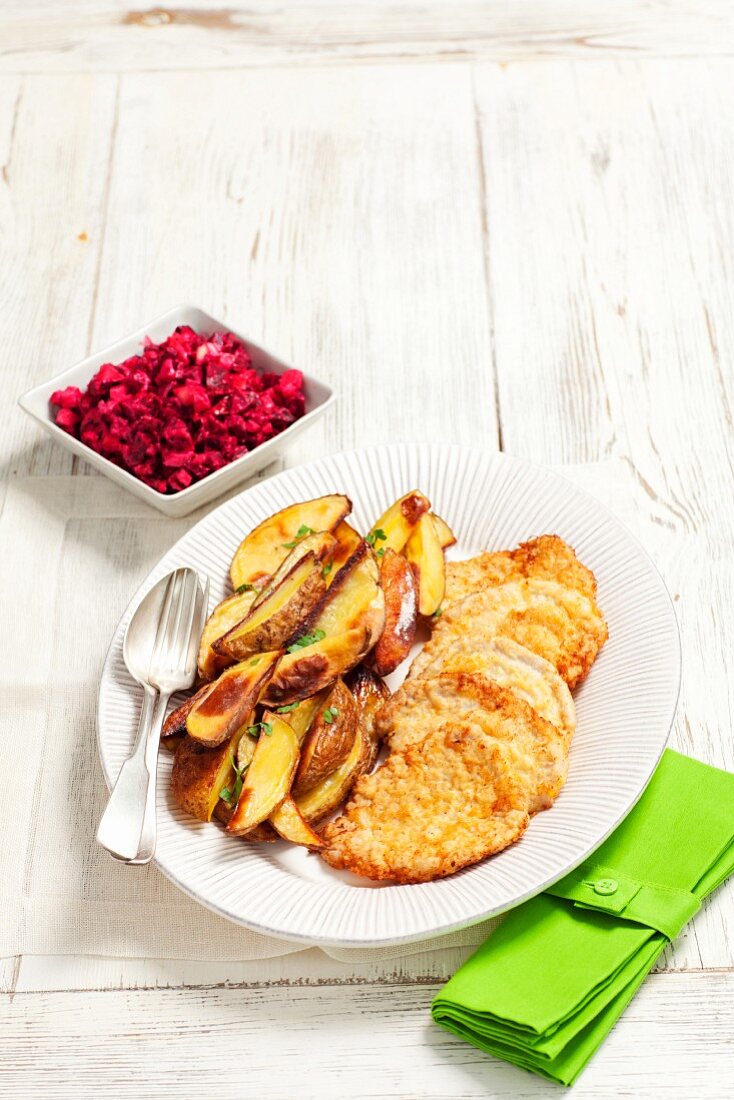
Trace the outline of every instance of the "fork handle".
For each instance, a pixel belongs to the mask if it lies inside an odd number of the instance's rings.
[[[167,693],[158,695],[146,739],[145,762],[148,778],[148,783],[144,815],[138,850],[134,859],[128,861],[136,865],[149,863],[155,854],[157,835],[156,798],[157,778],[157,770],[161,732],[170,695]]]
[[[130,863],[138,854],[150,787],[150,773],[148,765],[148,745],[153,726],[154,714],[158,709],[157,703],[160,698],[151,687],[145,686],[135,745],[132,753],[124,762],[112,791],[97,831],[97,841],[116,858]]]

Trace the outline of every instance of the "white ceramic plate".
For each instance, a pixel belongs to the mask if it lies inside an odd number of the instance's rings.
[[[412,886],[377,885],[328,868],[319,857],[285,843],[250,845],[229,837],[219,828],[194,821],[176,808],[169,795],[170,757],[162,752],[158,788],[159,834],[156,861],[164,873],[186,893],[219,914],[258,931],[306,943],[363,946],[414,941],[471,924],[530,898],[575,867],[601,843],[641,795],[665,746],[676,707],[680,676],[680,649],[676,620],[669,597],[656,568],[636,541],[600,503],[552,471],[501,455],[442,445],[396,445],[334,455],[278,475],[243,492],[201,520],[160,561],[140,589],[117,628],[104,667],[98,703],[99,748],[107,781],[115,778],[133,740],[141,694],[122,664],[122,640],[132,609],[154,581],[176,566],[190,564],[211,577],[213,602],[225,596],[230,558],[243,535],[268,515],[290,503],[336,491],[347,493],[354,502],[353,522],[364,532],[390,502],[411,488],[420,487],[459,538],[450,555],[465,558],[485,548],[508,548],[529,537],[552,531],[566,539],[598,577],[598,600],[609,622],[609,640],[576,697],[578,728],[572,747],[568,782],[553,808],[536,816],[520,842],[481,864],[444,880]]]

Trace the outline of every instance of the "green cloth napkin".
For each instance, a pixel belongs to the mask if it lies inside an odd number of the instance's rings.
[[[431,1013],[438,1024],[485,1051],[569,1086],[577,1077],[635,993],[659,955],[701,905],[701,901],[734,871],[734,776],[667,749],[642,798],[619,827],[584,864],[550,889],[511,912],[493,935],[452,978],[434,1000]]]

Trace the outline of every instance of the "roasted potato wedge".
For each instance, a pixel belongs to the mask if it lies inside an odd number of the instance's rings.
[[[391,549],[398,553],[403,550],[413,529],[422,515],[429,511],[431,502],[419,491],[415,490],[406,494],[394,503],[373,526],[368,536],[368,541],[377,551]]]
[[[430,514],[442,549],[445,549],[455,544],[457,540],[455,534],[446,522],[441,517],[434,513]]]
[[[412,567],[405,557],[388,548],[380,560],[380,581],[385,597],[385,626],[374,648],[366,661],[380,677],[387,675],[396,669],[408,655],[415,639],[418,617],[418,596],[416,579]]]
[[[421,615],[430,617],[437,611],[443,599],[445,590],[445,561],[436,528],[430,516],[426,513],[417,523],[405,547],[405,556],[414,568],[418,585],[418,608]]]
[[[171,790],[176,803],[185,811],[201,821],[210,821],[223,791],[231,788],[235,781],[234,761],[239,743],[244,734],[244,725],[228,740],[211,749],[188,736],[182,739],[175,756],[171,774]]]
[[[286,654],[282,657],[263,697],[265,705],[279,707],[308,697],[332,684],[336,678],[359,662],[375,641],[364,627],[357,627],[348,631],[319,639],[311,645]]]
[[[357,777],[362,774],[369,768],[372,757],[364,731],[358,726],[354,742],[347,758],[337,769],[308,791],[294,800],[299,811],[305,820],[311,824],[317,822],[330,814],[344,801]]]
[[[354,666],[372,647],[383,629],[385,616],[385,599],[378,582],[379,574],[374,556],[363,540],[350,561],[343,568],[305,625],[301,637],[295,640],[280,662],[264,696],[267,705],[281,705],[306,698],[325,687]]]
[[[299,742],[291,726],[279,716],[267,710],[262,719],[261,734],[257,742],[251,764],[246,773],[240,798],[227,826],[227,833],[243,834],[267,819],[289,793],[299,754]]]
[[[317,560],[323,564],[330,563],[337,546],[337,539],[330,532],[317,532],[300,538],[273,575],[256,596],[252,605],[253,610],[261,604],[282,582],[291,572],[294,566],[303,558],[312,553]]]
[[[339,571],[350,559],[363,540],[361,535],[346,521],[341,521],[334,531],[334,536],[336,540],[336,546],[330,566],[327,570],[327,585],[331,584]]]
[[[209,690],[209,684],[204,684],[200,689],[167,715],[162,728],[161,739],[180,738],[187,735],[186,722],[188,715],[194,706]]]
[[[278,836],[268,821],[262,823],[250,830],[239,838],[244,841],[251,842],[275,842],[278,838]],[[235,808],[229,806],[221,800],[214,809],[213,817],[226,826],[231,818]]]
[[[365,540],[361,541],[351,558],[339,572],[320,603],[314,610],[305,624],[305,633],[323,631],[328,636],[349,631],[358,626],[364,627],[372,637],[371,646],[380,634],[384,625],[385,603],[383,594],[379,584],[379,571],[376,559]]]
[[[214,643],[212,647],[217,654],[224,653],[239,661],[253,654],[278,649],[298,630],[300,624],[306,620],[326,592],[326,583],[322,574],[322,566],[313,553],[309,552],[294,564],[286,576],[270,592],[266,597],[255,604],[245,618],[221,638]]]
[[[390,697],[390,691],[384,682],[363,664],[354,669],[348,676],[347,683],[356,704],[359,724],[367,740],[368,762],[362,770],[369,771],[373,767],[378,755],[381,738],[376,728],[375,716],[382,706]]]
[[[244,584],[253,584],[260,587],[272,576],[300,537],[314,532],[331,531],[351,512],[351,501],[343,494],[333,494],[286,507],[261,523],[243,540],[234,555],[230,569],[232,585],[235,590]]]
[[[342,680],[338,679],[327,694],[325,704],[315,716],[303,745],[292,789],[294,796],[302,794],[316,785],[339,766],[347,757],[354,741],[357,724],[357,708],[351,693]]]
[[[284,800],[280,805],[270,816],[269,820],[281,838],[293,843],[315,850],[324,848],[325,844],[309,825],[303,817],[294,801],[289,795]]]
[[[276,713],[281,714],[292,727],[301,745],[302,745],[315,717],[325,706],[330,690],[327,688],[301,701],[276,708]]]
[[[233,663],[234,659],[227,654],[215,652],[213,645],[248,614],[258,594],[253,586],[248,591],[233,594],[218,604],[209,617],[204,627],[201,638],[198,657],[198,671],[201,678],[209,681],[215,679],[224,668]]]
[[[261,654],[226,669],[217,680],[198,693],[186,719],[186,730],[194,740],[211,747],[219,745],[235,732],[254,708],[264,687],[268,683],[281,656],[281,650]]]

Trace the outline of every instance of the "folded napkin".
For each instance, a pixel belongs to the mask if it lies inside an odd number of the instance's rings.
[[[485,1051],[569,1086],[577,1077],[635,993],[661,952],[699,908],[701,901],[734,871],[734,776],[667,749],[640,802],[591,859],[547,891],[513,911],[490,938],[453,977],[433,1001],[432,1012],[435,1022]]]

